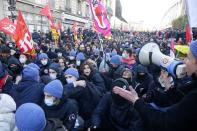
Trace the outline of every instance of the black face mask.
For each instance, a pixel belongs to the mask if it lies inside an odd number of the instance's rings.
[[[20,74],[21,70],[22,69],[18,66],[12,66],[14,67],[9,67],[10,70],[13,74],[14,75]]]
[[[8,59],[9,58],[5,57],[0,56],[0,61],[5,64],[7,64]]]
[[[132,82],[131,78],[125,78],[124,77],[125,81],[126,79],[130,86]]]

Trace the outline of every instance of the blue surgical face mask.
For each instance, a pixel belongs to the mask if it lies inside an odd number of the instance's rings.
[[[48,106],[53,106],[54,104],[54,100],[51,98],[45,98],[44,103]]]

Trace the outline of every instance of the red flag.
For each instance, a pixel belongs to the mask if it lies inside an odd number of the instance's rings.
[[[49,5],[47,5],[40,11],[40,15],[41,14],[45,16],[49,19],[50,25],[51,27],[55,27],[55,25],[52,19],[52,16],[51,11]]]
[[[49,18],[50,19],[52,19],[52,16],[49,5],[47,5],[40,11],[40,15],[41,14]]]
[[[23,53],[32,54],[34,50],[33,47],[33,41],[30,33],[26,24],[22,15],[22,13],[20,10],[18,13],[17,22],[16,29],[15,33],[16,32],[14,36],[15,42],[18,48],[20,49],[21,53]]]
[[[189,24],[187,22],[186,26],[185,31],[186,29],[186,43],[190,44],[189,43],[191,42],[192,38]]]
[[[1,30],[7,34],[12,35],[12,37],[15,33],[16,28],[15,24],[8,18],[6,17],[0,20],[0,30]]]
[[[172,39],[171,37],[170,48],[173,52],[175,52],[174,41],[173,37]]]
[[[72,31],[75,33],[73,34],[77,34],[77,23],[75,21],[72,27]]]

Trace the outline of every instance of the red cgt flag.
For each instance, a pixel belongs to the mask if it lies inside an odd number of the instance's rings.
[[[190,27],[188,23],[186,25],[185,31],[186,29],[186,43],[189,44],[190,43],[192,39]]]
[[[15,33],[16,28],[15,24],[8,18],[6,17],[0,20],[0,30],[1,30],[7,34],[11,35],[12,37]]]
[[[30,33],[26,24],[22,15],[22,12],[20,11],[18,12],[17,23],[16,28],[16,32],[14,36],[15,42],[18,48],[20,49],[21,53],[32,54],[34,50],[33,45],[33,41]]]

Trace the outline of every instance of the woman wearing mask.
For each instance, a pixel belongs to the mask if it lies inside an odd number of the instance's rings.
[[[134,65],[136,62],[134,57],[132,53],[132,49],[128,48],[124,49],[124,50],[122,54],[122,63],[126,65],[127,68],[132,69]]]

